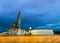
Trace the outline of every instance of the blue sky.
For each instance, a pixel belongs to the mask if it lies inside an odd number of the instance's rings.
[[[11,24],[16,22],[16,18],[18,11],[20,11],[22,16],[22,18],[21,27],[27,30],[28,30],[28,29],[30,26],[34,29],[38,29],[42,28],[42,29],[46,28],[49,29],[53,29],[55,31],[60,31],[60,0],[0,0],[0,32],[5,31],[7,31],[11,26]]]

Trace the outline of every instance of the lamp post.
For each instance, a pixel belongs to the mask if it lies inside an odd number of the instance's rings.
[[[30,26],[29,28],[29,35],[31,35],[31,32],[32,28]]]

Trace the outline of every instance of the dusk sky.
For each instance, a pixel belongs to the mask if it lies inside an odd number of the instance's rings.
[[[60,31],[60,0],[0,0],[0,32],[5,31],[7,31],[11,26],[13,22],[14,24],[17,20],[17,15],[20,10],[22,17],[21,28],[23,28],[27,30],[28,30],[29,27],[32,27],[34,29],[51,29],[55,31]]]

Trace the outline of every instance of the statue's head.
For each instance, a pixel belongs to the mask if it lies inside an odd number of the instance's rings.
[[[15,24],[12,24],[12,28],[17,28],[17,23],[13,23]]]
[[[13,24],[14,28],[16,25],[17,24]]]

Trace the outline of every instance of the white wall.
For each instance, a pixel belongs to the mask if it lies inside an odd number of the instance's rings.
[[[54,35],[54,34],[53,30],[31,30],[31,34],[34,35]]]

